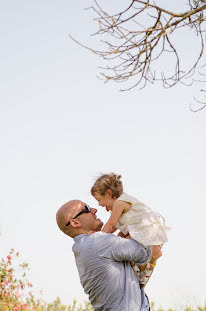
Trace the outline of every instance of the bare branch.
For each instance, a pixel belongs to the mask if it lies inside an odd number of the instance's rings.
[[[107,63],[105,67],[101,68],[100,78],[104,79],[106,83],[111,80],[119,82],[133,81],[133,84],[125,87],[122,91],[131,89],[137,86],[141,89],[149,83],[154,83],[161,80],[164,87],[172,87],[178,83],[182,83],[188,85],[201,80],[201,76],[205,75],[203,71],[200,72],[198,66],[201,66],[201,70],[205,70],[206,63],[201,64],[205,50],[205,39],[203,26],[206,25],[206,17],[205,15],[206,5],[205,1],[197,0],[188,0],[189,9],[182,13],[173,12],[160,7],[150,0],[132,0],[128,7],[120,12],[112,15],[102,9],[96,0],[94,0],[94,6],[90,7],[97,16],[94,20],[98,25],[98,30],[93,35],[106,37],[101,42],[103,49],[101,50],[91,48],[81,43],[70,36],[73,41],[97,55],[103,58]],[[183,57],[179,50],[179,46],[174,38],[174,33],[188,33],[188,29],[192,36],[196,38],[195,55],[197,48],[199,51],[195,60],[186,65]],[[166,57],[171,65],[170,69],[161,68],[162,60]],[[206,104],[203,101],[203,108],[198,108],[198,111],[204,108]],[[201,103],[195,97],[194,97],[194,102]]]

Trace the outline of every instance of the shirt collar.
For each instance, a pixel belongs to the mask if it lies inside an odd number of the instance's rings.
[[[83,238],[84,237],[89,235],[87,234],[80,234],[78,235],[73,238],[75,242],[77,242]]]

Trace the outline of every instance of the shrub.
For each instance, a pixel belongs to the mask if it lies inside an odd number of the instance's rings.
[[[94,310],[89,302],[84,302],[84,304],[77,304],[76,300],[74,300],[73,304],[67,306],[61,303],[60,298],[57,297],[52,303],[47,303],[38,298],[38,300],[30,289],[34,286],[29,281],[26,274],[28,269],[28,263],[19,263],[19,253],[11,249],[6,259],[1,258],[0,263],[0,311],[66,311],[90,311]],[[185,307],[183,311],[206,311],[206,303],[204,307],[198,306],[195,309],[191,307]],[[162,309],[156,309],[154,304],[152,301],[151,306],[151,311],[165,311]],[[170,308],[168,311],[181,311],[179,310]]]
[[[1,258],[0,263],[0,310],[3,311],[11,310],[14,311],[22,311],[26,310],[39,311],[43,310],[40,300],[34,298],[34,296],[30,290],[32,285],[26,278],[26,273],[28,269],[28,263],[17,263],[15,269],[12,264],[14,260],[18,259],[20,253],[16,252],[16,254],[13,249],[11,249],[6,259]]]

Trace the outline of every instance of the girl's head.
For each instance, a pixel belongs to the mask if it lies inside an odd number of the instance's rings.
[[[111,210],[114,202],[123,192],[123,187],[121,179],[121,175],[117,175],[113,173],[109,174],[102,174],[95,182],[91,189],[91,193],[99,203],[100,206],[105,206],[107,210]]]

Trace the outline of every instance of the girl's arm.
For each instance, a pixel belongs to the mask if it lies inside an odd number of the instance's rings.
[[[122,214],[130,209],[130,204],[123,201],[116,201],[113,206],[111,215],[109,219],[103,228],[102,231],[108,233],[112,233],[116,231],[116,226],[120,217]]]

